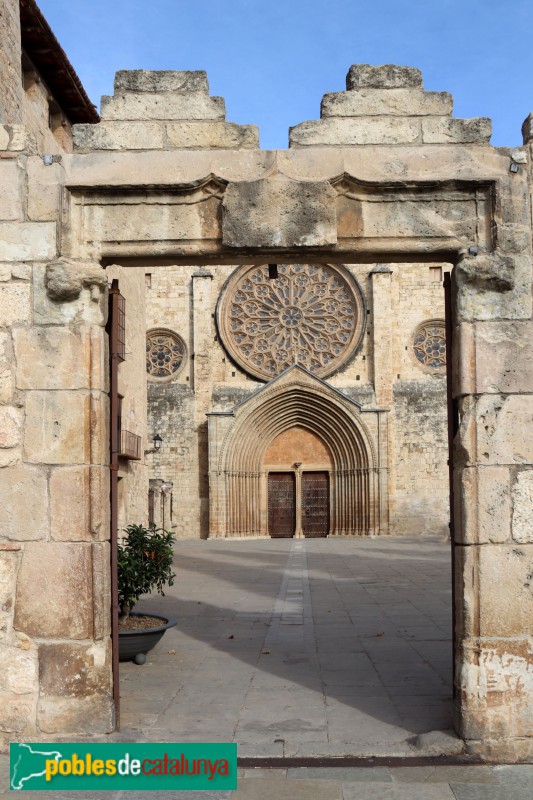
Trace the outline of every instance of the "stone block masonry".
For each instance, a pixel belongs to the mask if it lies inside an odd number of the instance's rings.
[[[327,145],[340,147],[360,145],[412,145],[453,143],[472,144],[484,144],[490,141],[491,121],[486,118],[464,120],[451,118],[453,99],[448,93],[424,92],[421,72],[411,67],[355,65],[350,68],[346,80],[347,92],[328,93],[322,99],[320,120],[304,122],[290,129],[289,146],[294,147]]]
[[[225,121],[225,104],[223,98],[209,96],[206,74],[202,72],[165,72],[133,71],[116,73],[115,95],[102,97],[102,122],[97,126],[88,124],[76,125],[73,129],[74,143],[78,152],[101,150],[238,149],[256,149],[259,145],[258,127],[251,125],[239,125]]]

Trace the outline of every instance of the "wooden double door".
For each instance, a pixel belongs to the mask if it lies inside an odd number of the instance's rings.
[[[268,528],[270,536],[274,538],[290,538],[300,533],[307,538],[327,537],[329,530],[329,474],[325,471],[304,471],[300,473],[290,472],[268,472]]]

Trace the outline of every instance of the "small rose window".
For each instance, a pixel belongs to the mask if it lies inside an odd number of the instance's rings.
[[[444,371],[446,367],[446,337],[445,324],[444,320],[436,319],[427,321],[419,325],[415,332],[413,342],[413,352],[415,357],[419,364],[431,370]]]
[[[181,337],[169,330],[158,329],[147,332],[146,349],[146,367],[148,375],[152,378],[162,379],[175,377],[184,363],[186,352],[185,345]]]

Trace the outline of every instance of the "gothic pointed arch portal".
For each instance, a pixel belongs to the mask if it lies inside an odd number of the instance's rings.
[[[366,535],[387,532],[386,415],[378,409],[364,409],[300,366],[294,365],[230,411],[209,414],[210,484],[211,497],[210,536],[255,536],[268,534],[268,479],[269,465],[265,457],[272,450],[271,446],[281,434],[299,428],[318,438],[330,456],[330,463],[325,465],[329,475],[329,535]]]

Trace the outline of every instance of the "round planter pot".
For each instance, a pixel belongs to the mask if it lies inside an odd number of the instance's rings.
[[[135,630],[119,631],[119,661],[128,661],[133,660],[137,663],[142,664],[146,659],[142,657],[157,644],[167,629],[176,625],[177,621],[169,617],[155,613],[149,612],[131,612],[129,616],[148,616],[161,619],[162,625],[154,628]]]

